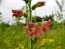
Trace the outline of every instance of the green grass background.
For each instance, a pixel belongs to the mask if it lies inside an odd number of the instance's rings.
[[[22,24],[9,26],[6,24],[0,24],[0,49],[30,49],[30,40],[26,34],[24,32],[25,25]],[[65,49],[65,26],[62,22],[62,24],[53,23],[53,24],[50,28],[48,32],[42,35],[43,36],[39,38],[36,44],[33,45],[34,49]],[[42,43],[40,43],[42,39],[44,39],[45,38],[53,39],[56,40],[52,43],[47,43],[43,45],[40,44]],[[58,47],[59,47],[60,45],[60,48],[55,48]],[[41,42],[44,43],[44,42],[45,41]],[[41,46],[40,47],[40,45],[41,45]]]

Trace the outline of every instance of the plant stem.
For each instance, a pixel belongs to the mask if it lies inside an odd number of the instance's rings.
[[[32,13],[31,8],[31,0],[29,0],[29,12],[30,22],[32,22],[32,17],[31,14],[32,16],[31,11]],[[31,49],[33,49],[32,38],[31,40]]]
[[[32,15],[31,11],[32,13],[31,6],[31,0],[29,0],[29,5],[28,3],[29,7],[29,14],[30,22],[32,22]],[[33,49],[33,44],[32,39],[30,39],[31,45],[31,49]]]
[[[29,12],[30,22],[32,22],[32,16],[30,15],[32,15],[31,11],[32,13],[31,8],[31,0],[29,0]]]
[[[31,49],[33,49],[33,42],[31,38]]]
[[[28,14],[28,7],[29,9],[27,2],[26,4],[26,13]],[[29,14],[28,17],[26,19],[26,25],[29,21],[29,18],[28,20],[29,16]]]

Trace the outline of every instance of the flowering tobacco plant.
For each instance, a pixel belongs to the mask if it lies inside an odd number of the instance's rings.
[[[43,2],[38,2],[31,7],[31,1],[33,0],[24,0],[26,4],[27,6],[28,4],[28,9],[30,9],[26,11],[28,11],[27,14],[28,12],[29,24],[28,22],[25,28],[25,33],[30,37],[31,41],[31,48],[29,49],[33,49],[34,42],[33,41],[36,41],[37,38],[40,37],[43,31],[41,30],[44,30],[40,28],[42,27],[35,23],[32,23],[32,10],[34,10],[38,7],[44,6],[45,4],[44,0]],[[34,40],[31,39],[34,37],[35,37]]]
[[[26,4],[27,7],[26,7],[26,12],[29,20],[27,23],[26,27],[26,26],[24,31],[25,31],[25,34],[27,34],[29,37],[30,38],[30,42],[31,42],[31,48],[30,49],[34,49],[33,46],[37,40],[36,39],[38,39],[38,37],[40,37],[42,35],[42,32],[44,33],[44,32],[47,32],[50,26],[51,23],[51,20],[48,21],[42,21],[40,26],[37,23],[34,23],[32,22],[32,10],[35,10],[37,7],[42,7],[42,6],[45,6],[45,2],[43,1],[38,2],[32,6],[31,5],[32,0],[23,0]],[[14,13],[13,16],[15,16],[17,18],[22,16],[26,16],[25,13],[22,10],[12,10],[13,13]],[[34,37],[34,40],[33,40],[33,37]],[[35,41],[35,42],[34,41]]]
[[[32,0],[23,0],[25,3],[26,4],[26,12],[24,12],[22,10],[12,10],[12,13],[13,13],[13,17],[15,17],[15,18],[19,18],[23,16],[27,19],[26,21],[29,20],[27,23],[26,27],[26,26],[24,31],[25,31],[25,34],[27,34],[29,37],[30,38],[31,46],[30,49],[35,49],[33,48],[34,47],[34,45],[38,38],[42,35],[42,33],[47,32],[50,26],[51,22],[50,18],[49,21],[43,21],[41,22],[41,25],[39,25],[36,22],[34,23],[32,22],[32,10],[35,10],[37,7],[42,7],[42,6],[45,6],[45,2],[43,1],[38,2],[32,6],[31,5]],[[34,38],[33,37],[34,37]],[[34,39],[34,40],[33,40]]]

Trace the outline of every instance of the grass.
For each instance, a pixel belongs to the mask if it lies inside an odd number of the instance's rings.
[[[10,26],[4,24],[0,24],[0,49],[30,49],[30,40],[26,34],[24,34],[24,30],[25,26],[22,24],[18,25],[14,25]],[[63,25],[56,25],[58,24],[55,25],[51,28],[50,29],[47,33],[43,34],[42,37],[40,37],[36,44],[32,45],[34,46],[34,49],[65,49],[65,26]],[[46,42],[45,38],[46,39],[51,39],[51,41],[50,42]],[[52,41],[52,39],[53,39],[53,40]]]

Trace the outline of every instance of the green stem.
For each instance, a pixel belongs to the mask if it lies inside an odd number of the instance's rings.
[[[13,24],[13,20],[14,20],[12,16],[12,26]]]
[[[32,14],[31,11],[32,13],[31,6],[31,0],[29,0],[29,14],[30,22],[32,22]],[[31,49],[33,49],[33,44],[32,39],[30,39],[31,41],[30,40],[31,44]]]
[[[36,10],[35,12],[35,24],[36,22]]]
[[[19,18],[17,18],[17,25],[19,25]]]
[[[31,6],[31,0],[29,0],[29,12],[30,22],[32,22],[32,14],[31,11],[32,13]]]
[[[26,11],[28,14],[28,4],[26,4]]]
[[[26,4],[26,12],[28,15],[28,4]],[[29,15],[26,19],[26,25],[29,21],[28,17],[29,19]]]
[[[31,38],[31,49],[33,49],[33,42]]]

